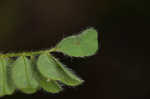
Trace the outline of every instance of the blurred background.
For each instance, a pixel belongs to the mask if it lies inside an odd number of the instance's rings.
[[[97,54],[91,57],[84,59],[79,59],[67,57],[57,53],[53,53],[57,57],[65,64],[70,68],[71,68],[81,77],[85,80],[84,84],[78,87],[73,88],[65,87],[65,90],[59,94],[50,94],[43,91],[40,91],[32,95],[27,95],[17,92],[11,96],[3,97],[9,99],[34,99],[38,98],[49,99],[150,99],[150,65],[149,61],[150,57],[149,38],[150,28],[150,12],[149,14],[150,6],[149,7],[150,1],[142,0],[54,0],[0,0],[0,49],[1,53],[27,51],[31,51],[50,48],[54,46],[63,38],[70,35],[76,34],[83,30],[87,28],[92,27],[96,28],[99,32],[99,46],[100,50]],[[105,33],[105,39],[103,38]]]

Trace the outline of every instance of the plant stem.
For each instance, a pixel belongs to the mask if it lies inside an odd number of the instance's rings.
[[[7,58],[12,57],[25,56],[29,56],[38,55],[44,53],[50,53],[56,51],[56,48],[51,48],[53,49],[43,50],[31,52],[27,52],[17,53],[11,53],[1,54],[0,52],[0,57],[4,57]]]

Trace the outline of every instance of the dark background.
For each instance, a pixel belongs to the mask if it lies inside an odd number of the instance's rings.
[[[55,95],[40,91],[35,94],[31,95],[27,95],[17,92],[13,95],[4,97],[4,98],[19,99],[37,99],[35,98],[44,99],[150,99],[150,66],[149,59],[150,54],[149,50],[150,17],[149,8],[150,1],[140,0],[54,0],[0,0],[0,51],[4,53],[10,52],[31,51],[50,48],[55,45],[63,38],[70,35],[78,33],[83,30],[89,27],[95,27],[99,32],[99,45],[100,49],[98,53],[91,57],[84,59],[79,59],[67,57],[60,54],[53,53],[58,57],[66,64],[75,71],[81,77],[85,80],[84,84],[78,87],[73,88],[65,87],[65,90],[59,94]]]

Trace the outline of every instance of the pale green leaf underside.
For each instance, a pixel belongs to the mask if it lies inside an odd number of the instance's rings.
[[[81,84],[85,81],[83,80],[74,74],[76,73],[72,72],[74,71],[68,68],[57,59],[55,57],[51,56],[51,58],[55,61],[56,65],[60,67],[63,73],[65,73],[64,77],[62,78],[62,82],[67,85],[72,86],[76,86]]]
[[[37,62],[33,61],[34,71],[35,76],[37,80],[39,83],[39,87],[43,88],[45,91],[53,93],[59,93],[61,90],[62,92],[62,90],[61,86],[57,83],[57,81],[50,79],[48,79],[41,75],[39,71],[37,69],[36,63]]]
[[[61,90],[62,92],[62,90],[61,86],[57,83],[58,82],[50,79],[47,79],[43,77],[38,78],[40,79],[39,82],[39,83],[41,87],[42,88],[46,91],[48,92],[55,93],[59,93]]]
[[[14,83],[18,89],[19,89],[23,92],[28,94],[33,93],[37,90],[38,84],[38,83],[35,79],[33,75],[33,69],[32,71],[31,61],[25,57],[23,56],[21,57],[19,57],[14,63],[12,69],[12,78],[14,82]]]
[[[61,52],[70,56],[79,57],[90,56],[94,54],[95,54],[98,49],[98,34],[96,30],[92,28],[88,29],[82,32],[81,34],[77,35],[64,38],[56,47],[58,52]]]
[[[9,62],[8,64],[8,59],[2,58],[0,58],[0,96],[9,95],[13,93],[15,89],[14,86],[11,81],[9,71],[8,72],[9,66],[8,68]]]
[[[48,92],[54,93],[58,93],[63,90],[62,89],[61,87],[56,81],[52,80],[50,81],[42,80],[40,84],[41,84],[43,89]]]
[[[82,80],[74,74],[72,72],[59,62],[55,60],[54,59],[53,57],[47,54],[43,54],[41,55],[40,55],[38,59],[37,64],[38,69],[43,76],[50,79],[59,81],[69,86],[76,86],[82,83],[84,81]]]

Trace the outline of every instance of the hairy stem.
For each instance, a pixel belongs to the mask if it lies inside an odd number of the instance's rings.
[[[51,48],[53,49],[43,50],[31,52],[27,52],[17,53],[11,53],[1,54],[0,52],[0,57],[8,57],[6,58],[12,57],[25,56],[30,56],[37,55],[47,52],[48,53],[56,51],[56,48]]]

